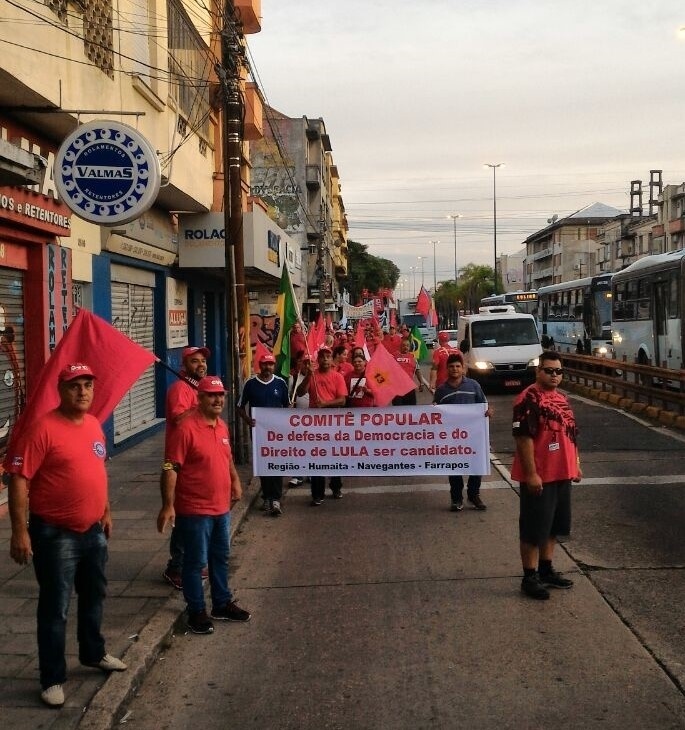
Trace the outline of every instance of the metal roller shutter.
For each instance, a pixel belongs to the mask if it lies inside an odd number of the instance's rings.
[[[25,403],[24,312],[24,302],[23,291],[24,287],[23,272],[0,267],[0,458],[4,457],[11,429]]]
[[[153,290],[149,287],[112,281],[111,285],[112,297],[112,323],[117,329],[148,350],[154,351],[154,325]],[[114,411],[114,442],[117,443],[138,430],[143,426],[155,419],[155,376],[153,368],[148,368],[127,393]]]

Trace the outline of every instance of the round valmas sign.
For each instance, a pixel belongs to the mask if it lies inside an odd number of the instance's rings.
[[[161,181],[161,171],[156,153],[145,137],[128,125],[113,121],[91,121],[80,126],[65,139],[57,152],[55,162],[55,182],[62,201],[79,217],[94,223],[109,225],[126,223],[138,217],[152,206],[158,194]]]

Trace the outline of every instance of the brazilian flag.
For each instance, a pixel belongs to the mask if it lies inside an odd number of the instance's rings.
[[[287,267],[284,262],[276,308],[276,313],[279,323],[279,329],[273,352],[277,362],[276,373],[287,379],[290,373],[291,361],[290,342],[290,334],[293,326],[300,318],[294,293]]]
[[[428,358],[428,349],[420,333],[419,329],[415,326],[413,326],[410,333],[411,349],[417,361],[420,361]]]

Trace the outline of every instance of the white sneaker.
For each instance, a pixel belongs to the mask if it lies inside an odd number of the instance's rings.
[[[104,654],[106,655],[98,662],[86,665],[88,666],[100,669],[107,672],[120,671],[124,671],[127,669],[127,665],[119,659],[108,654]]]
[[[56,685],[52,685],[41,692],[41,699],[47,706],[56,708],[64,706],[65,699],[62,685],[58,684]]]
[[[289,481],[289,485],[295,486],[299,486],[304,483],[304,479],[295,477],[294,477]]]
[[[273,516],[280,516],[282,513],[282,509],[279,501],[278,500],[274,500],[272,504],[271,513],[269,513]]]

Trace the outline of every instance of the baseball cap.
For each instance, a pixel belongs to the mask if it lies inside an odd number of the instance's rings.
[[[332,349],[326,346],[323,346],[319,348],[317,355],[318,358],[320,355],[328,353],[328,354],[332,354]]]
[[[209,358],[211,354],[210,348],[202,347],[187,347],[182,350],[182,360],[196,353],[202,354],[205,358]]]
[[[438,338],[439,342],[445,342],[449,341],[450,337],[448,332],[444,331],[442,331],[438,333]]]
[[[270,353],[264,353],[259,359],[259,363],[275,363],[276,361],[275,357]]]
[[[96,377],[92,370],[88,365],[81,363],[74,363],[66,366],[61,370],[58,376],[58,382],[68,382],[80,377],[86,377],[95,379]]]
[[[225,394],[226,392],[224,385],[219,376],[213,375],[211,376],[206,376],[201,379],[198,385],[198,392],[211,393],[218,393]]]

